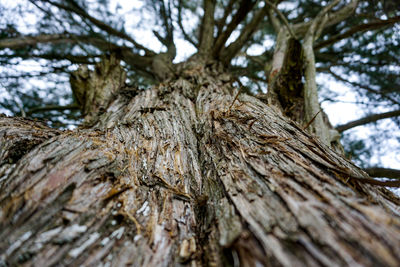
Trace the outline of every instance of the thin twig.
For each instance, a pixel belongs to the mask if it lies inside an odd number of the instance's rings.
[[[311,124],[315,119],[317,116],[322,110],[320,109],[313,117],[306,125],[303,129],[304,130],[306,130]]]
[[[241,92],[241,90],[243,87],[244,86],[240,86],[236,95],[235,96],[235,97],[232,102],[227,111],[227,114],[229,114],[231,109],[238,97]]]

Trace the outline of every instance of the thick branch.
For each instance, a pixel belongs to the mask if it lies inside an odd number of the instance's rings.
[[[218,36],[214,46],[213,53],[216,57],[220,52],[220,51],[224,46],[226,42],[232,33],[237,27],[244,19],[251,10],[255,4],[256,2],[257,1],[242,0],[239,7],[237,11],[230,22],[227,26],[225,30],[220,34]]]
[[[400,17],[396,17],[386,20],[380,20],[360,25],[357,25],[349,29],[343,33],[333,36],[329,39],[321,42],[315,45],[313,49],[317,50],[333,44],[339,41],[347,38],[358,32],[363,32],[371,30],[379,29],[381,28],[390,26],[400,21]]]
[[[229,63],[232,58],[237,54],[244,45],[251,37],[257,29],[259,25],[263,19],[266,15],[269,8],[266,4],[263,8],[256,13],[250,23],[245,26],[242,30],[240,36],[232,43],[226,48],[222,50],[221,54],[221,58],[225,63]]]
[[[157,2],[159,6],[159,10],[156,11],[160,14],[158,14],[162,19],[162,25],[164,28],[165,32],[165,36],[163,38],[158,32],[154,31],[153,32],[155,35],[159,40],[167,49],[167,53],[171,60],[171,61],[175,58],[176,54],[176,47],[174,41],[174,35],[173,37],[174,28],[172,22],[170,2],[169,1],[168,8],[166,5],[164,1],[160,1],[158,2]]]
[[[355,127],[370,123],[375,122],[379,120],[393,117],[400,116],[400,110],[394,110],[396,111],[384,112],[386,113],[375,114],[369,115],[363,118],[341,125],[339,125],[336,129],[337,131],[342,132]]]
[[[313,19],[311,24],[307,32],[306,36],[307,38],[307,35],[312,35],[314,36],[317,31],[319,31],[318,27],[319,28],[325,26],[321,24],[321,22],[323,19],[328,13],[328,12],[338,4],[339,4],[340,0],[334,0],[320,11],[317,16]]]
[[[281,28],[281,23],[278,18],[274,16],[273,11],[274,10],[270,9],[268,11],[268,17],[272,26],[273,26],[274,31],[275,29],[276,34],[278,34]]]
[[[215,1],[213,0],[204,0],[204,13],[203,20],[201,26],[201,31],[199,49],[199,53],[202,54],[209,53],[210,50],[213,45],[214,41],[214,19]]]
[[[396,179],[400,179],[400,170],[396,169],[384,168],[376,167],[373,167],[364,169],[370,176],[375,177],[382,177]]]
[[[329,11],[341,1],[339,0],[334,0],[318,13],[318,15],[312,20],[310,25],[304,38],[303,46],[304,58],[306,62],[304,73],[305,80],[304,89],[304,99],[305,117],[306,121],[312,122],[310,129],[310,131],[316,134],[321,141],[327,145],[331,144],[331,139],[330,130],[321,115],[317,116],[320,112],[321,108],[319,104],[316,80],[316,76],[315,57],[313,47],[313,43],[316,37],[316,33],[320,32],[324,24],[327,20],[326,17]]]
[[[173,41],[173,29],[171,16],[170,12],[170,8],[168,8],[168,12],[164,1],[161,1],[160,6],[160,14],[162,17],[163,21],[163,25],[165,29],[166,33],[166,39],[165,37],[166,43],[164,44],[168,47],[170,46]]]

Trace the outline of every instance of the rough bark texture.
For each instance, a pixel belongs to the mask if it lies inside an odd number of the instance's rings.
[[[10,152],[2,152],[0,180],[0,265],[47,266],[57,265],[84,266],[184,266],[230,266],[270,266],[345,266],[398,266],[400,261],[400,235],[399,200],[385,190],[372,187],[359,182],[366,174],[304,131],[297,125],[254,97],[242,94],[235,100],[236,92],[218,65],[200,65],[189,63],[180,67],[179,78],[144,91],[130,88],[118,93],[92,128],[61,132],[42,127],[37,127],[38,123],[10,118],[0,118],[1,151],[10,151],[14,144],[34,138],[35,144],[17,157],[10,157]],[[26,130],[30,125],[37,128]]]

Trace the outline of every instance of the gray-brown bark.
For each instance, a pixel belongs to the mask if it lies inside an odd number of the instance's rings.
[[[164,266],[199,265],[210,266],[233,265],[253,266],[257,264],[284,266],[310,265],[341,266],[345,265],[386,266],[398,266],[400,259],[400,235],[399,200],[384,189],[376,188],[362,183],[365,173],[306,133],[297,125],[254,97],[242,94],[235,100],[236,92],[218,65],[200,65],[192,62],[181,66],[179,78],[139,92],[130,87],[131,94],[118,92],[92,128],[61,132],[12,118],[0,118],[1,148],[6,151],[25,136],[38,135],[37,142],[14,160],[10,160],[7,152],[1,154],[2,166],[0,176],[0,264],[32,266],[68,265],[97,266],[104,264],[115,266]],[[36,127],[25,135],[28,125]]]

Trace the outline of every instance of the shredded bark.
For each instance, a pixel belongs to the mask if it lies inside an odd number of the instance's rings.
[[[22,140],[34,132],[24,132],[28,126],[34,127],[36,134],[45,138],[0,174],[0,265],[20,265],[49,266],[53,265],[174,266],[192,265],[207,266],[249,266],[264,265],[295,266],[299,265],[328,266],[397,266],[400,261],[400,237],[399,200],[386,190],[370,186],[350,177],[368,178],[367,174],[267,105],[259,100],[243,93],[235,97],[235,90],[217,65],[197,65],[193,63],[186,66],[178,80],[172,80],[136,94],[116,94],[91,128],[60,132],[39,126],[37,122],[1,117],[2,132],[21,131],[16,139]],[[2,147],[9,150],[13,141],[2,136]]]

